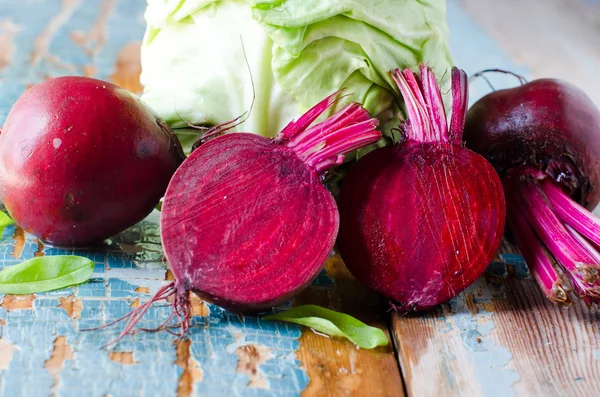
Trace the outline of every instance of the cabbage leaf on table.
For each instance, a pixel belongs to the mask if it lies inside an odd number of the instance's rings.
[[[361,102],[372,115],[380,118],[388,135],[392,127],[397,127],[401,100],[388,73],[391,69],[411,67],[415,70],[419,62],[427,62],[438,76],[444,76],[443,86],[447,87],[449,70],[452,65],[449,49],[445,2],[441,0],[149,0],[145,15],[148,25],[142,48],[142,83],[145,87],[143,97],[173,128],[185,128],[177,132],[185,142],[187,122],[197,125],[215,125],[235,119],[249,110],[254,97],[255,103],[245,122],[234,129],[273,137],[291,120],[322,99],[341,88],[347,97],[338,104],[338,108],[351,99]]]

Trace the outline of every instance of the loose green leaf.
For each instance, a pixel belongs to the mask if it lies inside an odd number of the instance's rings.
[[[287,311],[263,317],[266,320],[277,320],[299,324],[313,329],[331,336],[343,337],[348,339],[361,348],[370,349],[379,346],[384,346],[388,344],[388,340],[385,334],[381,329],[369,326],[351,316],[321,307],[314,305],[307,305],[296,307]]]
[[[64,255],[62,256],[46,256],[33,258],[17,265],[8,267],[0,271],[0,293],[9,294],[29,294],[49,291],[66,287],[87,281],[90,277],[94,268],[94,262],[88,258],[77,256]]]
[[[13,219],[5,213],[1,211],[0,212],[0,235],[1,235],[5,227],[15,223]]]

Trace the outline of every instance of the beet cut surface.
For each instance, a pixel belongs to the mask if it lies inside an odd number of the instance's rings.
[[[172,269],[176,279],[193,280],[190,287],[202,297],[222,306],[235,308],[241,301],[246,309],[274,306],[290,298],[296,291],[305,287],[316,277],[332,248],[339,223],[337,208],[333,198],[321,183],[319,176],[305,165],[291,149],[254,134],[230,134],[208,142],[192,154],[188,163],[177,173],[170,186],[162,208],[165,213],[180,213],[182,219],[177,216],[164,216],[161,223],[163,240],[177,242],[165,244],[165,252],[170,263],[178,263]],[[290,271],[289,263],[303,264]]]
[[[214,138],[199,146],[176,172],[167,190],[161,214],[161,231],[164,251],[177,281],[175,285],[180,294],[191,289],[205,299],[226,308],[242,311],[254,311],[272,307],[288,300],[310,284],[320,271],[334,244],[339,224],[337,206],[331,194],[322,184],[322,177],[327,170],[343,161],[343,154],[374,142],[380,138],[376,122],[358,103],[351,104],[327,120],[311,127],[311,123],[336,101],[332,95],[297,120],[292,122],[273,140],[247,133],[233,133]]]
[[[403,129],[405,139],[396,145],[371,152],[354,165],[343,183],[339,200],[341,221],[338,245],[343,258],[350,271],[363,283],[394,301],[393,306],[402,311],[425,309],[446,301],[470,285],[483,273],[495,254],[502,238],[505,214],[505,205],[501,182],[493,167],[481,156],[463,147],[461,141],[463,122],[466,109],[466,75],[457,69],[453,69],[453,121],[448,125],[435,78],[427,68],[421,67],[421,80],[416,79],[410,70],[394,73],[407,105],[409,120]]]

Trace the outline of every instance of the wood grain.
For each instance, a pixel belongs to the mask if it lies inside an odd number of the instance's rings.
[[[461,395],[478,396],[482,395],[553,396],[575,395],[582,396],[598,396],[597,383],[600,378],[600,336],[599,315],[578,302],[569,309],[556,306],[546,299],[539,288],[532,279],[520,279],[514,276],[515,271],[508,271],[509,277],[502,279],[486,276],[452,302],[428,313],[405,316],[393,315],[392,323],[393,335],[399,351],[399,359],[409,395],[425,395],[448,396]],[[516,249],[504,243],[502,253],[516,253]]]
[[[600,80],[597,75],[600,68],[600,3],[587,0],[505,0],[501,1],[489,0],[460,0],[461,5],[473,20],[479,23],[495,40],[514,62],[528,66],[532,78],[550,77],[564,79],[585,90],[589,96],[600,106]],[[487,65],[492,68],[498,65]]]
[[[296,354],[310,378],[310,383],[303,393],[303,397],[324,396],[404,396],[402,381],[392,345],[371,350],[358,349],[350,342],[346,340],[328,338],[305,329],[300,339],[301,347]],[[387,316],[382,310],[379,297],[357,282],[347,270],[340,257],[336,254],[326,264],[327,275],[335,281],[333,288],[321,287],[311,287],[296,299],[296,305],[316,304],[349,314],[372,326],[382,328],[389,336]]]

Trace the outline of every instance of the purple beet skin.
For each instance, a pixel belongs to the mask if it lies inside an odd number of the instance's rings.
[[[11,215],[22,228],[45,241],[59,246],[83,246],[100,242],[118,233],[141,220],[150,213],[164,193],[171,177],[183,160],[183,152],[175,135],[154,113],[151,109],[131,93],[108,82],[82,77],[60,77],[39,84],[26,91],[12,107],[0,136],[0,197]]]

